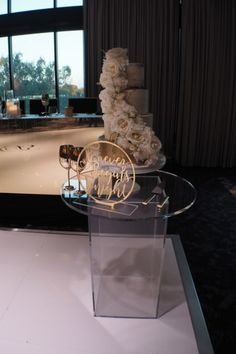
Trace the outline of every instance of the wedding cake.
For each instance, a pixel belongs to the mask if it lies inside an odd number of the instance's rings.
[[[127,53],[127,49],[119,48],[114,48],[107,51],[103,62],[102,72],[100,76],[100,82],[102,89],[99,95],[101,102],[101,106],[103,114],[105,139],[114,142],[125,150],[133,160],[136,165],[140,165],[151,166],[157,164],[160,154],[161,142],[152,129],[152,114],[148,112],[148,90],[144,88],[144,68],[143,64],[137,63],[129,63]]]

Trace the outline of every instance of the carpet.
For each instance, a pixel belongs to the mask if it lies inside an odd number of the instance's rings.
[[[201,168],[197,169],[178,169],[174,168],[171,170],[191,181],[197,190],[197,199],[192,208],[185,213],[169,220],[168,229],[168,233],[180,233],[181,239],[192,274],[214,349],[216,354],[235,353],[234,349],[236,342],[235,333],[236,335],[236,169],[205,169]]]

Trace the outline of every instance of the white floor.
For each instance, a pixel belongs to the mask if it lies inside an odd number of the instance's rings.
[[[90,276],[89,245],[87,236],[81,236],[70,234],[54,234],[6,231],[2,230],[0,234],[0,354],[194,354],[198,351],[188,310],[181,284],[177,284],[177,290],[182,293],[182,301],[177,301],[175,306],[158,319],[138,319],[104,318],[93,316]],[[174,270],[177,268],[176,262],[173,257],[167,268]],[[170,242],[168,243],[169,251],[173,253]],[[169,283],[169,291],[173,290]]]
[[[83,146],[98,139],[104,132],[104,128],[100,127],[96,128],[83,128],[62,130],[55,130],[38,132],[16,133],[4,133],[0,134],[0,193],[46,194],[55,195],[60,194],[60,189],[67,177],[67,171],[60,166],[58,157],[59,153],[59,146],[63,144],[72,144],[76,146]]]

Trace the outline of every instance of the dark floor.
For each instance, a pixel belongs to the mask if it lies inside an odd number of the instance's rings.
[[[185,213],[169,220],[168,229],[168,233],[176,233],[180,234],[202,308],[213,345],[216,354],[235,353],[236,335],[236,168],[229,169],[215,168],[173,168],[173,172],[188,179],[197,188],[197,200],[193,207]]]
[[[175,173],[189,180],[197,188],[197,200],[193,207],[183,214],[170,219],[168,225],[168,233],[179,234],[182,241],[208,328],[214,349],[216,354],[235,353],[234,347],[236,343],[236,222],[236,168],[229,169],[217,168],[183,168],[168,164],[164,169],[168,171]],[[0,227],[15,228],[48,229],[46,230],[88,231],[87,218],[70,209],[64,204],[59,196],[48,196],[0,194]]]

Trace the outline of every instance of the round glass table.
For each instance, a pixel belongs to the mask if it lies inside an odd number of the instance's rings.
[[[196,191],[194,187],[190,182],[183,178],[174,174],[165,171],[157,170],[154,175],[136,175],[136,182],[134,190],[128,199],[121,203],[117,204],[112,208],[108,206],[97,204],[86,193],[79,195],[75,192],[78,188],[78,182],[77,178],[71,178],[71,183],[74,187],[74,191],[67,191],[62,185],[61,196],[64,203],[71,208],[83,214],[89,215],[91,212],[107,218],[113,218],[144,219],[156,217],[166,218],[183,213],[193,205],[196,199]]]

